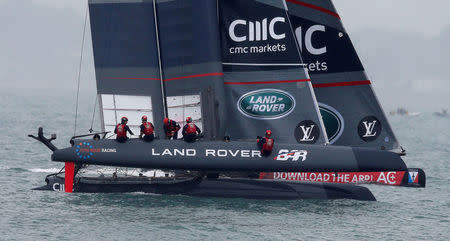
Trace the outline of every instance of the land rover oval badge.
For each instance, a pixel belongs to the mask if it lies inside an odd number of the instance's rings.
[[[240,97],[238,101],[237,106],[238,110],[244,115],[251,118],[258,119],[276,119],[281,118],[291,113],[294,109],[296,104],[295,100],[292,95],[284,91],[275,89],[263,89],[249,92]]]

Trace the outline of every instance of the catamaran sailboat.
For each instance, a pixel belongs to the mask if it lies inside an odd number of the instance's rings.
[[[343,183],[352,182],[339,176],[348,173],[356,175],[384,175],[395,172],[396,185],[425,186],[425,175],[421,169],[408,170],[401,157],[405,153],[399,144],[376,98],[356,52],[330,0],[152,0],[89,0],[89,8],[97,86],[102,128],[101,132],[71,138],[71,147],[59,149],[53,145],[40,129],[36,138],[52,150],[52,161],[65,163],[64,171],[46,176],[46,185],[37,189],[71,192],[142,192],[201,196],[279,199],[299,199],[310,198],[325,199],[348,198],[362,200],[376,200],[367,188]],[[122,144],[107,137],[122,117],[127,115],[131,128],[137,129],[141,115],[147,115],[159,137],[150,143],[134,138]],[[189,115],[204,132],[204,137],[191,144],[181,140],[163,140],[163,118],[168,117],[182,123]],[[118,176],[116,171],[91,177],[80,175],[89,167],[137,168],[138,176]],[[262,156],[254,139],[268,129],[272,130],[276,145],[271,155]],[[277,177],[303,173],[334,177],[306,183]],[[155,169],[179,171],[157,177]],[[361,178],[357,182],[383,182]],[[407,178],[411,172],[417,173],[412,181]]]

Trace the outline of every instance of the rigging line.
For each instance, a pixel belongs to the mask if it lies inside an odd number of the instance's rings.
[[[96,109],[98,100],[98,95],[96,95],[94,106],[92,118],[91,122],[91,126],[89,130],[90,133],[94,132],[93,131],[93,126],[95,118]]]
[[[74,136],[76,135],[77,123],[78,112],[79,102],[79,96],[80,88],[81,76],[82,64],[83,58],[84,46],[86,30],[87,21],[88,13],[88,6],[86,6],[85,16],[84,21],[83,33],[82,40],[81,49],[79,66],[78,77],[77,90],[76,101],[76,105],[74,129]]]

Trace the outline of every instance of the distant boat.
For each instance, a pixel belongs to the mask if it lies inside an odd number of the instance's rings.
[[[404,108],[398,108],[398,109],[394,111],[389,111],[390,115],[394,115],[409,116],[418,116],[422,113],[420,112],[410,112],[408,111]]]
[[[439,112],[434,112],[433,115],[440,117],[448,117],[446,118],[450,117],[450,115],[448,113],[447,109],[443,109]]]

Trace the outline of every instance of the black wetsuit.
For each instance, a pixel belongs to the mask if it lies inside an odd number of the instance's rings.
[[[258,148],[260,149],[263,156],[269,156],[271,154],[272,150],[264,150],[263,147],[266,142],[266,137],[261,137],[263,138],[259,138],[257,144],[258,142]],[[271,139],[274,144],[274,140],[271,138],[269,138],[267,139]]]

